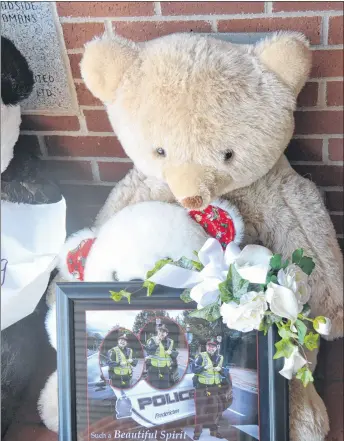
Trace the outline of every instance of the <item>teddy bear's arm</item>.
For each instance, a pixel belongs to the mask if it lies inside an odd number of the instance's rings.
[[[110,193],[103,207],[96,218],[95,227],[97,228],[104,224],[112,215],[129,205],[140,202],[155,200],[167,202],[173,202],[174,198],[167,185],[153,178],[148,178],[140,172],[134,167],[127,174],[113,189]]]
[[[305,254],[313,258],[316,265],[310,279],[312,290],[310,304],[312,311],[312,315],[321,315],[329,317],[332,321],[332,332],[330,338],[336,338],[343,335],[343,258],[336,238],[336,234],[329,215],[319,192],[314,183],[298,175],[285,160],[278,165],[268,178],[269,181],[259,188],[266,188],[264,197],[265,203],[264,220],[260,227],[260,237],[263,243],[277,253],[281,253],[285,257],[289,257],[295,249],[303,248]],[[260,195],[256,195],[255,200],[262,200]]]

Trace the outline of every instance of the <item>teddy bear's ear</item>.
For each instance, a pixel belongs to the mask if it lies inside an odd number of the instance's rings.
[[[311,67],[312,56],[309,47],[309,43],[303,34],[292,32],[280,32],[257,44],[255,48],[255,52],[266,68],[273,72],[287,85],[292,89],[297,97],[303,87],[308,77]]]
[[[84,54],[80,63],[81,73],[86,85],[93,95],[102,101],[107,102],[112,100],[116,90],[125,72],[135,60],[138,54],[138,47],[132,42],[120,37],[109,37],[105,35],[96,38],[86,44]]]

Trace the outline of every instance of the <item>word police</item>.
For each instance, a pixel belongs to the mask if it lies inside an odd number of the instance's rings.
[[[195,393],[194,389],[186,391],[182,391],[170,393],[156,395],[152,397],[147,397],[138,399],[138,402],[140,410],[144,410],[148,406],[152,405],[154,407],[162,406],[168,404],[194,399],[194,393]]]

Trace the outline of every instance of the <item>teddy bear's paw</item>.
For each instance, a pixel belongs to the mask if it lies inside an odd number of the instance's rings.
[[[313,384],[311,383],[305,388],[299,380],[292,380],[290,388],[290,441],[324,441],[329,430],[329,422],[327,412],[324,403],[316,391]]]
[[[38,403],[38,410],[41,418],[46,427],[51,431],[58,432],[58,397],[57,374],[56,370],[48,379],[40,395]]]

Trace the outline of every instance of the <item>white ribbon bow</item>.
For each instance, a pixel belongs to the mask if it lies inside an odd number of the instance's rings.
[[[197,302],[199,309],[217,301],[220,293],[218,287],[221,282],[225,281],[227,276],[230,264],[234,263],[237,270],[241,276],[252,283],[265,283],[267,273],[269,269],[269,264],[272,254],[269,250],[264,247],[257,245],[248,245],[241,251],[238,245],[233,242],[229,243],[224,252],[221,245],[216,239],[210,238],[205,243],[198,254],[199,261],[203,264],[204,268],[199,272],[182,268],[168,264],[152,276],[149,280],[157,284],[173,288],[191,288],[190,297]]]

